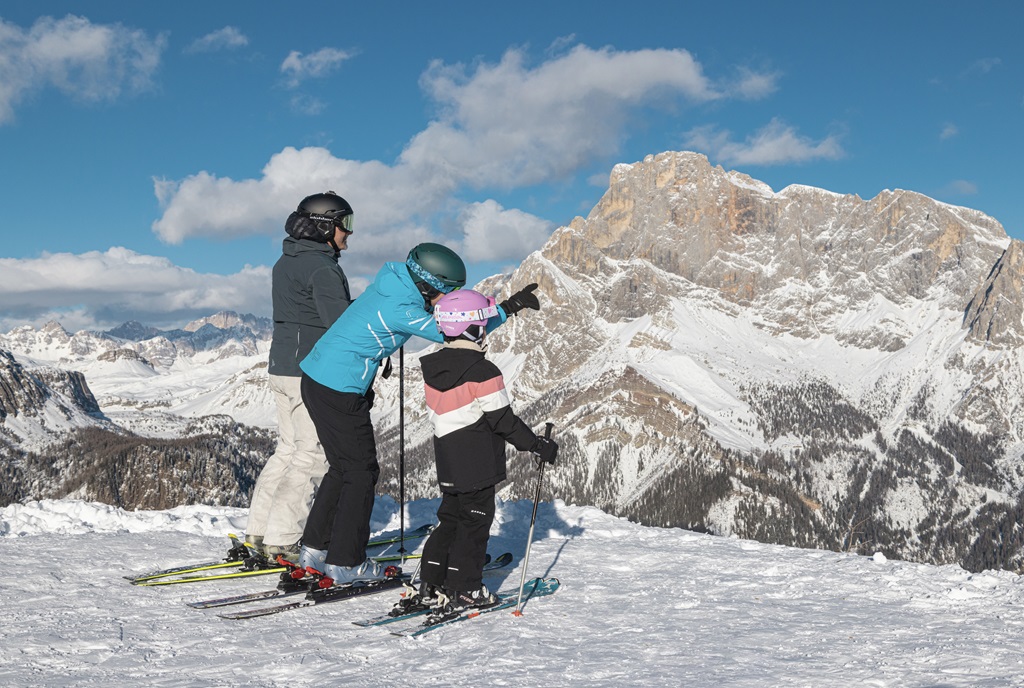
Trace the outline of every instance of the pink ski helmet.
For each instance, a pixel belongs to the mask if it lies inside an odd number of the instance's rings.
[[[445,335],[451,337],[457,337],[461,335],[472,325],[485,327],[489,318],[497,316],[498,312],[495,299],[481,294],[473,290],[461,289],[448,293],[441,297],[434,307],[434,317],[441,332]]]

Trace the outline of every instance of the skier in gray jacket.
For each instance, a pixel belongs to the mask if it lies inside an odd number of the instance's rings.
[[[306,197],[286,221],[282,255],[273,268],[272,291],[274,329],[270,352],[268,373],[277,408],[279,436],[277,447],[260,474],[251,499],[246,541],[271,559],[279,555],[295,560],[299,550],[299,543],[315,493],[328,466],[314,426],[302,401],[300,389],[301,373],[298,364],[352,301],[348,281],[338,262],[340,252],[347,249],[347,241],[352,231],[353,209],[343,198],[331,191]]]

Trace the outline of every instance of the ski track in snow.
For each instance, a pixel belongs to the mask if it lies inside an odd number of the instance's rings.
[[[1024,586],[1014,573],[996,571],[971,574],[956,566],[929,566],[847,554],[782,547],[673,529],[643,527],[590,508],[544,503],[539,510],[528,575],[559,577],[563,587],[553,596],[526,604],[522,618],[501,611],[414,639],[396,638],[382,628],[360,629],[349,622],[384,612],[398,596],[394,592],[246,621],[228,621],[184,606],[183,602],[273,587],[274,577],[151,588],[130,586],[122,575],[221,556],[228,547],[227,532],[244,532],[246,510],[196,505],[159,512],[127,512],[104,505],[66,500],[13,505],[0,510],[0,555],[10,570],[0,583],[0,686],[233,686],[392,685],[511,686],[1024,686]],[[518,589],[532,503],[500,501],[489,550],[516,554],[516,566],[488,579],[493,588]],[[397,506],[388,498],[378,498],[372,523],[375,533],[398,529]],[[437,499],[408,504],[406,527],[432,521]]]

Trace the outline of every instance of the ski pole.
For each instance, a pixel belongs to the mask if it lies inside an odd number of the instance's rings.
[[[523,591],[525,584],[537,512],[541,491],[545,466],[546,462],[541,460],[538,466],[539,473],[534,500],[529,532],[523,564],[523,569],[516,607],[513,613],[516,616],[522,616],[521,608]],[[547,422],[545,425],[545,439],[550,439],[553,427],[553,423]]]
[[[404,555],[406,551],[404,535],[405,529],[404,509],[405,495],[405,463],[404,440],[404,346],[399,348],[399,382],[400,386],[399,395],[399,403],[400,407],[399,412],[399,440],[400,486],[400,533],[402,538],[399,553]]]

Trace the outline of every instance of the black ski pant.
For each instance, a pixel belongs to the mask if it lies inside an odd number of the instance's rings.
[[[489,533],[495,514],[495,486],[467,493],[444,493],[437,514],[440,523],[432,532],[424,546],[422,560],[421,577],[424,582],[454,591],[473,591],[481,588]]]
[[[303,546],[327,551],[326,563],[342,566],[355,566],[366,560],[366,547],[370,534],[370,519],[380,470],[371,420],[369,401],[360,394],[339,392],[320,384],[303,373],[301,385],[302,399],[314,424],[329,465],[315,497],[302,537]]]

